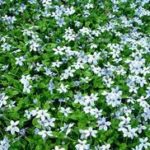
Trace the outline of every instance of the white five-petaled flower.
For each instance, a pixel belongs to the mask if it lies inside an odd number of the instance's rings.
[[[107,119],[103,117],[101,118],[99,118],[97,122],[98,124],[99,130],[103,130],[107,131],[109,126],[111,125],[111,122],[105,120]]]
[[[102,94],[106,95],[106,100],[107,104],[113,106],[111,107],[115,107],[121,104],[121,101],[122,91],[120,91],[118,87],[117,88],[113,88],[111,92],[105,92]]]
[[[52,136],[52,131],[41,130],[43,131],[39,131],[38,134],[39,135],[44,139],[48,136]]]
[[[143,149],[147,149],[149,147],[150,149],[150,142],[148,142],[148,137],[144,138],[141,138],[139,139],[140,143],[139,148],[141,149],[145,148]]]
[[[66,40],[70,42],[70,41],[74,41],[76,37],[76,35],[73,30],[74,29],[69,28],[67,29],[65,29],[65,35],[63,36],[65,39]]]
[[[23,66],[23,62],[25,61],[25,58],[22,56],[14,59],[16,59],[16,65]]]
[[[60,108],[60,112],[64,114],[64,116],[66,116],[67,117],[71,112],[72,114],[71,108],[69,107],[66,108],[62,107]]]
[[[9,125],[6,129],[6,131],[10,131],[13,136],[15,133],[19,133],[20,130],[19,129],[17,126],[19,123],[19,121],[15,121],[11,120],[10,123],[10,127]]]
[[[7,101],[6,101],[8,98],[9,97],[4,94],[6,93],[1,93],[0,96],[0,108],[4,105],[8,104],[7,103]]]
[[[59,92],[60,93],[66,93],[67,91],[68,85],[61,84],[59,88],[57,89]]]
[[[99,145],[95,147],[95,150],[110,150],[110,144],[104,144],[106,145],[99,146]]]
[[[4,137],[3,140],[0,141],[0,150],[8,150],[10,146],[9,141],[7,137]]]
[[[30,75],[25,75],[27,76],[24,75],[23,74],[20,80],[20,81],[23,85],[23,92],[28,93],[30,93],[32,87],[29,82],[31,79]]]
[[[80,141],[82,140],[78,140],[79,143],[75,146],[76,150],[90,150],[90,145],[86,143],[88,142],[86,140]]]
[[[96,137],[96,135],[98,131],[92,129],[94,128],[90,127],[86,130],[80,130],[81,135],[81,139],[87,139],[89,137]]]

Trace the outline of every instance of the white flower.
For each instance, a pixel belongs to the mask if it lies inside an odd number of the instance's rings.
[[[4,94],[6,93],[1,93],[0,96],[0,108],[4,105],[8,104],[7,103],[7,101],[6,101],[8,98],[9,97]]]
[[[15,123],[12,119],[10,122],[10,127],[9,125],[6,129],[6,131],[10,131],[12,135],[14,135],[16,131],[18,133],[20,131],[18,127],[17,126],[19,123],[19,121],[15,121]]]
[[[100,53],[96,52],[95,51],[93,55],[89,54],[91,55],[88,55],[88,63],[91,63],[95,65],[97,64],[99,59],[100,59]]]
[[[74,125],[74,123],[72,123],[68,124],[64,123],[64,126],[60,128],[61,131],[65,131],[66,133],[67,136],[71,131],[73,129],[71,129]]]
[[[64,114],[64,116],[66,116],[67,118],[68,114],[72,113],[71,109],[69,108],[71,107],[63,108],[65,107],[61,107],[60,110],[60,112]]]
[[[81,139],[85,139],[83,138],[87,139],[89,137],[96,137],[97,131],[95,129],[94,131],[92,127],[90,127],[86,130],[80,130],[81,135]]]
[[[55,74],[51,71],[52,70],[46,67],[44,67],[45,73],[47,76],[54,76]]]
[[[85,27],[84,26],[81,30],[80,28],[80,33],[83,35],[89,35],[91,31],[89,28]]]
[[[83,108],[85,113],[89,113],[91,115],[96,118],[100,117],[102,114],[102,110],[98,110],[97,108],[93,108],[90,106],[86,106]]]
[[[47,110],[40,110],[36,112],[36,118],[41,118],[39,119],[44,120],[49,117],[49,113],[48,115]]]
[[[139,102],[139,105],[144,108],[145,108],[149,107],[149,105],[147,101],[146,102],[146,97],[142,96],[138,99],[137,98],[137,102]]]
[[[146,93],[148,94],[145,96],[150,97],[150,87],[147,87]]]
[[[98,94],[97,93],[95,94],[92,93],[90,96],[86,95],[85,97],[84,95],[83,104],[85,106],[89,105],[93,106],[95,105],[94,102],[98,100]]]
[[[51,1],[53,0],[41,0],[43,5],[46,7],[47,5],[51,5]]]
[[[90,9],[94,7],[92,3],[89,3],[85,5],[86,10],[87,9]]]
[[[2,71],[4,71],[8,69],[9,65],[3,65],[1,68]]]
[[[74,63],[73,66],[75,69],[79,69],[82,68],[83,69],[84,68],[84,64],[78,61],[79,62]]]
[[[143,130],[146,130],[147,129],[146,126],[139,124],[141,125],[138,125],[137,129],[138,127],[138,133],[141,134]]]
[[[88,77],[83,78],[82,76],[81,81],[81,82],[86,83],[88,83],[90,80],[90,78]]]
[[[99,130],[103,130],[107,131],[109,126],[111,125],[111,122],[105,120],[107,119],[103,117],[101,118],[99,118],[97,122],[98,124]]]
[[[39,131],[38,134],[39,135],[44,139],[48,136],[53,136],[52,133],[52,131],[51,131],[41,130],[43,131]]]
[[[79,21],[75,21],[75,25],[76,27],[80,27],[81,23]]]
[[[58,46],[58,47],[53,49],[54,53],[54,54],[59,55],[63,55],[64,53],[65,48],[63,47]]]
[[[112,78],[107,76],[104,76],[102,79],[106,86],[110,88],[114,82]]]
[[[96,75],[101,76],[101,68],[94,65],[91,65],[91,69]]]
[[[128,126],[123,126],[118,129],[118,131],[122,131],[123,132],[123,136],[126,137],[133,139],[133,138],[138,136],[136,132],[139,130],[136,128],[131,128],[131,125],[126,125]]]
[[[12,46],[9,44],[7,43],[5,43],[1,45],[3,51],[10,51],[10,50]]]
[[[61,18],[57,18],[56,20],[56,24],[60,27],[61,27],[66,24],[64,18],[62,16]]]
[[[149,146],[150,148],[150,142],[148,142],[148,138],[147,137],[145,138],[141,138],[139,139],[140,143],[139,147],[142,149],[145,148],[143,149],[148,149]]]
[[[8,150],[10,146],[8,138],[4,137],[6,138],[2,138],[4,139],[0,141],[0,150]]]
[[[30,85],[28,86],[24,86],[23,91],[25,93],[30,93],[31,91],[32,86]]]
[[[75,12],[75,11],[74,7],[71,6],[70,8],[66,8],[65,10],[65,14],[68,16],[74,14]]]
[[[32,109],[31,114],[33,117],[36,116],[39,110],[39,108],[37,108],[33,110]]]
[[[95,150],[110,150],[110,144],[104,144],[106,145],[99,146],[99,145],[95,147]]]
[[[14,59],[16,59],[16,65],[22,66],[24,61],[25,61],[25,58],[22,56]]]
[[[92,49],[96,49],[98,46],[96,44],[92,43],[90,47]]]
[[[126,117],[122,116],[120,117],[121,121],[119,124],[119,127],[121,127],[129,124],[131,120],[131,118],[130,117]]]
[[[65,150],[65,148],[60,148],[59,146],[55,146],[55,149],[53,150]]]
[[[39,120],[38,121],[38,122],[42,127],[47,128],[47,127],[50,128],[55,126],[54,121],[57,119],[53,118],[47,117],[49,118],[45,118],[42,120],[43,119]]]
[[[141,116],[145,118],[144,119],[145,121],[150,120],[150,107],[146,107],[145,106],[144,111]]]
[[[75,146],[76,150],[90,150],[90,145],[85,143],[87,143],[87,141],[86,140],[80,141],[82,140],[78,140],[79,143]]]
[[[61,80],[68,79],[69,77],[73,77],[75,75],[73,73],[76,71],[70,67],[69,67],[63,71],[65,72],[61,74]]]
[[[53,91],[55,87],[53,82],[52,79],[51,79],[49,83],[48,89],[51,93],[52,95],[53,93]]]
[[[68,85],[64,85],[62,83],[58,89],[56,89],[60,92],[58,93],[66,93],[67,91]]]
[[[83,104],[84,102],[84,98],[80,92],[78,92],[78,93],[74,95],[74,100],[75,98],[74,103],[76,103]]]
[[[59,68],[63,63],[62,62],[57,60],[56,62],[52,62],[52,67],[56,67]]]
[[[71,30],[70,26],[68,29],[65,29],[65,35],[63,36],[65,39],[66,40],[70,42],[70,41],[74,41],[76,37],[76,35],[73,30],[72,28]]]
[[[8,24],[12,24],[16,21],[16,17],[14,16],[9,16],[5,15],[5,16],[1,18]]]
[[[27,110],[25,110],[25,112],[24,116],[28,118],[26,119],[30,119],[31,117],[31,113]]]
[[[30,51],[36,51],[34,52],[39,51],[42,50],[40,48],[40,44],[35,40],[30,40],[29,42],[30,46],[29,44],[30,48]]]
[[[79,68],[84,69],[84,65],[85,63],[83,59],[84,58],[79,58],[78,57],[77,62],[74,63],[73,66],[75,69],[81,69]]]
[[[121,104],[121,100],[122,92],[121,90],[120,92],[118,88],[113,88],[111,92],[107,93],[106,91],[106,100],[107,104],[113,106],[111,107],[115,107]]]
[[[27,76],[23,75],[22,76],[20,80],[23,85],[23,92],[28,93],[30,93],[32,87],[29,82],[31,79],[30,75],[25,75]]]
[[[140,73],[142,73],[143,68],[144,70],[145,63],[145,59],[144,58],[136,57],[135,58],[135,59],[131,61],[129,61],[129,65],[131,73],[135,73],[136,75]]]

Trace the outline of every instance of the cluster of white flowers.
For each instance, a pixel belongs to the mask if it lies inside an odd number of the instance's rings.
[[[67,28],[69,29],[65,29],[65,33],[63,37],[65,38],[65,40],[70,42],[71,41],[75,41],[76,36],[73,30],[74,29]]]
[[[66,24],[64,20],[65,15],[68,16],[69,16],[75,13],[75,9],[73,7],[69,7],[65,8],[62,4],[61,6],[55,6],[55,11],[53,12],[51,13],[53,14],[47,13],[46,14],[48,17],[49,15],[55,18],[56,22],[56,24],[60,27],[61,27]]]
[[[29,119],[33,118],[37,118],[37,120],[38,124],[42,126],[42,130],[38,130],[37,128],[37,132],[36,130],[37,134],[39,134],[43,139],[46,138],[48,136],[53,136],[51,129],[51,128],[55,126],[54,122],[55,120],[55,118],[50,117],[49,112],[48,114],[47,110],[39,110],[39,108],[36,109],[29,112],[27,109],[25,112],[25,117],[27,117]]]
[[[94,102],[98,100],[98,95],[97,97],[98,94],[91,93],[93,94],[89,95],[85,95],[84,97],[81,93],[77,93],[74,97],[75,98],[74,103],[78,103],[84,106],[94,106]]]
[[[38,51],[38,52],[42,51],[42,48],[40,43],[42,42],[40,38],[39,39],[39,35],[35,32],[37,31],[33,31],[32,30],[32,28],[35,28],[33,29],[36,30],[37,27],[33,27],[32,26],[31,30],[29,27],[29,29],[25,29],[22,31],[24,36],[25,37],[31,39],[28,41],[29,42],[25,44],[28,45],[29,45],[29,50],[32,51],[36,51],[34,52]]]
[[[2,34],[0,38],[0,72],[1,76],[0,89],[0,150],[17,149],[29,149],[76,150],[149,150],[150,148],[150,89],[150,43],[148,17],[150,16],[149,5],[150,0],[108,0],[104,1],[98,0],[43,0],[11,1],[0,0],[0,6],[2,10],[1,24]]]

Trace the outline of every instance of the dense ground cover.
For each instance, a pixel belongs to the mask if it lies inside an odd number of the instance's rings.
[[[1,16],[0,23],[1,34],[0,41],[1,44],[0,49],[0,150],[87,150],[150,150],[150,43],[150,1],[148,0],[25,0],[0,0],[0,12]]]

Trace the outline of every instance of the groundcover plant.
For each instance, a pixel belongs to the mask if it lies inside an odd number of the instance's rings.
[[[0,40],[1,45],[0,48],[0,150],[150,150],[150,43],[150,0],[0,0],[0,31],[1,35]]]

